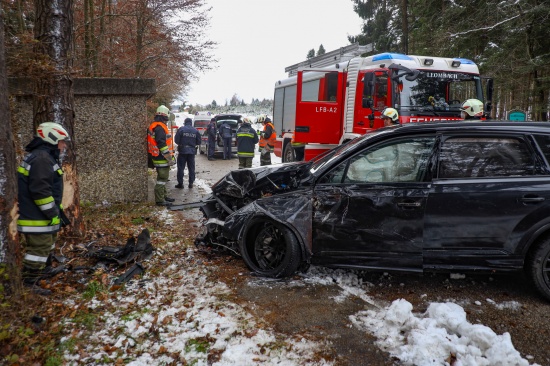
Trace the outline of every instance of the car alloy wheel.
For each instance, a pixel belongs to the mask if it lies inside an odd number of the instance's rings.
[[[241,254],[248,267],[259,275],[269,277],[284,277],[292,275],[299,267],[301,263],[301,250],[297,239],[293,232],[287,227],[277,222],[267,219],[261,219],[253,221],[246,233],[241,244]]]

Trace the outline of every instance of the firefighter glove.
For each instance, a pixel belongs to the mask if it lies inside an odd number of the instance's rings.
[[[52,218],[49,224],[49,225],[53,226],[58,225],[61,223],[60,217],[58,216],[56,216]]]
[[[64,213],[63,209],[61,209],[59,215],[60,220],[62,228],[63,227],[70,225],[71,223],[67,216]]]

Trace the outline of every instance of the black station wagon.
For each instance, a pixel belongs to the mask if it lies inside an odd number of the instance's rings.
[[[429,271],[462,273],[473,272],[525,272],[540,293],[550,301],[550,122],[451,122],[414,124],[383,129],[356,139],[308,162],[292,163],[233,171],[212,187],[213,193],[200,208],[207,219],[196,241],[197,245],[218,245],[239,253],[250,269],[263,277],[284,277],[307,269],[310,264],[367,270],[423,272]]]

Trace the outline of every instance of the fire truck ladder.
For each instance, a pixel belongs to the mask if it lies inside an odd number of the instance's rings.
[[[355,100],[357,85],[358,72],[363,59],[358,57],[350,60],[347,69],[347,85],[349,85],[346,92],[346,101],[345,103],[346,119],[344,122],[344,131],[353,131],[353,127]]]
[[[320,68],[330,66],[339,63],[348,61],[355,57],[368,52],[373,52],[372,44],[361,46],[357,43],[340,48],[340,49],[328,52],[322,55],[308,59],[308,60],[286,67],[284,72],[287,72],[289,77],[296,76],[298,69],[315,68]]]

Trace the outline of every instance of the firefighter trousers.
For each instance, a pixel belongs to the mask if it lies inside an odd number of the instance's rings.
[[[167,195],[166,184],[169,178],[170,167],[156,167],[157,174],[157,178],[156,183],[154,189],[155,199],[156,203],[160,203],[164,202]]]
[[[23,258],[23,277],[28,277],[38,273],[41,270],[45,268],[50,253],[54,250],[57,237],[57,233],[51,234],[23,234],[25,254]]]

